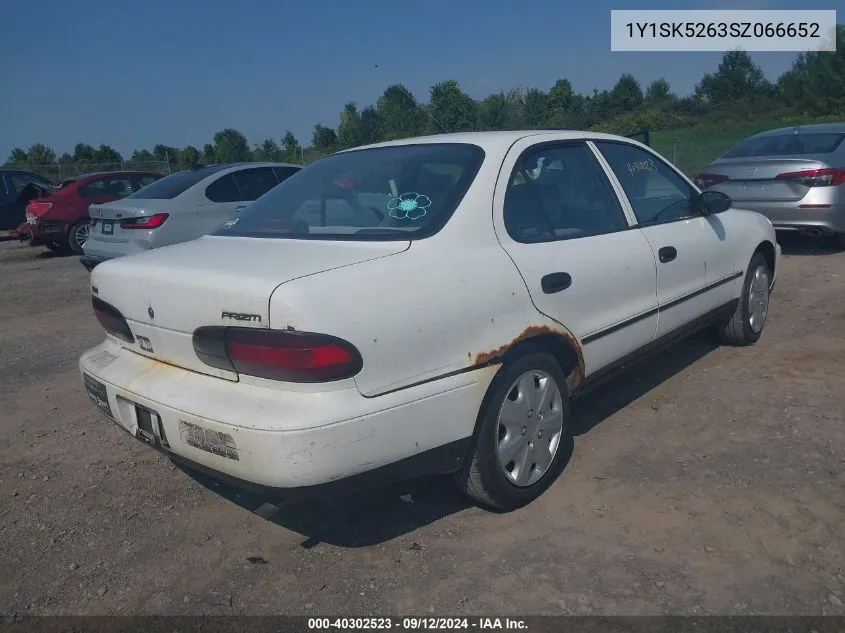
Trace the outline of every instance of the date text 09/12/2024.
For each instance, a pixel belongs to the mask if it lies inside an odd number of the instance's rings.
[[[468,618],[464,617],[452,618],[424,617],[385,617],[381,618],[309,618],[307,624],[308,630],[387,630],[391,629],[410,630],[525,630],[527,626],[524,620],[516,618],[499,618],[495,617],[485,618]]]

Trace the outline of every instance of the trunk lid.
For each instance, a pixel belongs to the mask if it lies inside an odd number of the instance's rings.
[[[124,347],[167,363],[211,375],[236,380],[236,375],[205,365],[197,357],[192,344],[192,333],[200,326],[270,327],[269,303],[271,295],[278,286],[290,280],[399,253],[407,249],[411,242],[355,242],[206,236],[196,240],[105,262],[94,269],[91,276],[92,293],[118,310],[127,321],[135,337],[146,337],[133,343],[118,341]]]
[[[793,179],[777,178],[782,174],[810,170],[828,168],[827,163],[816,158],[774,158],[756,157],[752,158],[720,159],[710,164],[702,171],[709,175],[727,176],[728,180],[723,180],[707,188],[725,193],[737,202],[791,202],[800,200],[810,191],[808,187]]]
[[[137,229],[122,229],[119,222],[131,218],[149,217],[161,213],[170,213],[173,203],[169,200],[152,200],[134,199],[130,201],[119,200],[107,203],[93,204],[89,205],[89,215],[91,222],[90,239],[108,242],[121,243],[129,241]]]

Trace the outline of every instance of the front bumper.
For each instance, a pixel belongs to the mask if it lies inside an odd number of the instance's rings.
[[[82,355],[80,366],[84,381],[99,383],[95,402],[105,403],[111,418],[118,426],[176,459],[243,487],[282,492],[359,481],[385,482],[381,475],[388,470],[395,479],[457,470],[471,437],[484,394],[498,367],[494,366],[446,378],[376,398],[364,398],[354,385],[322,391],[293,391],[212,377],[168,365],[127,349],[109,340]]]

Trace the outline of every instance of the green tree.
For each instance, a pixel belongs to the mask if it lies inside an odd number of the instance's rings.
[[[411,93],[401,84],[394,84],[387,88],[377,102],[377,108],[381,124],[382,136],[383,140],[391,140],[418,136],[426,127],[429,120],[425,113],[417,106]]]
[[[102,143],[94,152],[93,159],[95,163],[102,164],[107,164],[116,165],[118,169],[123,160],[121,154],[111,147]]]
[[[573,91],[570,80],[565,79],[558,79],[549,91],[546,100],[547,112],[546,125],[551,128],[561,128],[566,126],[573,98]]]
[[[337,136],[338,147],[342,149],[356,147],[362,144],[361,127],[361,119],[355,103],[350,102],[345,105],[343,110],[340,115],[340,121]]]
[[[211,143],[206,143],[203,148],[202,157],[203,163],[208,164],[215,164],[217,163],[215,147]]]
[[[449,80],[431,86],[429,110],[436,122],[430,119],[427,127],[429,133],[440,133],[444,131],[440,126],[445,127],[447,132],[459,132],[472,130],[476,119],[475,108],[475,101],[467,94],[461,90],[457,81]]]
[[[669,83],[662,77],[651,82],[645,91],[644,102],[648,107],[652,107],[665,108],[673,105],[677,102],[677,97],[671,91]]]
[[[70,153],[65,152],[60,156],[58,157],[57,162],[60,165],[70,165],[74,163],[73,157]]]
[[[506,128],[508,119],[507,104],[504,93],[490,95],[480,102],[477,109],[478,115],[478,128],[485,131],[490,130],[502,130]]]
[[[195,147],[191,145],[187,145],[180,153],[180,166],[184,168],[190,167],[193,164],[201,163],[201,156],[199,150]]]
[[[151,163],[157,160],[156,158],[149,150],[145,149],[137,150],[136,148],[133,152],[130,158],[130,162],[135,163]]]
[[[614,115],[623,112],[633,112],[643,104],[644,98],[643,92],[639,83],[632,75],[626,73],[622,75],[610,92],[610,101],[612,110]]]
[[[153,156],[155,161],[165,162],[173,167],[179,164],[179,150],[174,147],[162,144],[156,144],[153,149]]]
[[[218,161],[222,163],[244,162],[250,160],[250,150],[246,137],[240,132],[232,128],[227,128],[217,132],[214,136],[214,143],[215,153]]]
[[[276,162],[281,161],[282,151],[277,142],[273,139],[268,137],[262,143],[261,148],[267,160]]]
[[[700,83],[696,86],[695,95],[702,102],[709,105],[722,105],[751,98],[758,96],[766,90],[767,83],[761,70],[753,61],[746,51],[737,50],[728,52],[724,54],[716,72],[712,74],[705,74]]]
[[[19,147],[14,147],[11,151],[6,163],[7,165],[16,166],[22,166],[28,164],[28,156],[26,150]]]
[[[534,129],[542,128],[546,123],[547,117],[547,99],[546,95],[543,91],[536,88],[532,88],[527,90],[524,96],[524,120],[527,127]]]
[[[287,130],[282,138],[282,161],[290,163],[298,164],[302,162],[302,149],[299,142],[290,130]]]
[[[91,145],[82,143],[77,143],[74,148],[73,155],[74,162],[78,164],[90,164],[94,162],[94,149]]]
[[[361,111],[360,116],[360,130],[361,144],[370,144],[379,142],[382,138],[382,122],[378,110],[373,106],[368,106]]]
[[[27,159],[30,166],[53,165],[56,163],[56,156],[55,151],[41,143],[36,143],[29,148],[26,153]]]
[[[787,104],[814,114],[845,113],[845,25],[838,25],[836,31],[836,51],[818,51],[799,54],[790,69],[779,78],[777,86],[781,100]]]
[[[315,125],[312,140],[312,144],[315,149],[323,153],[331,152],[334,151],[338,143],[338,136],[334,129],[318,124]]]

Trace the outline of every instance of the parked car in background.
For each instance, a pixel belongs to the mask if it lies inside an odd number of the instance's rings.
[[[105,341],[80,357],[85,388],[97,406],[123,429],[189,466],[241,485],[275,493],[338,482],[367,486],[399,478],[451,471],[463,491],[483,506],[508,510],[530,503],[554,481],[564,466],[570,429],[569,398],[639,356],[697,330],[712,327],[728,344],[751,345],[761,337],[781,256],[772,224],[760,214],[731,208],[730,198],[718,192],[702,192],[658,153],[633,140],[596,132],[534,131],[455,134],[400,140],[344,151],[318,161],[263,196],[213,234],[178,245],[104,263],[91,272],[92,306],[106,333]]]
[[[51,195],[30,202],[26,209],[26,219],[30,235],[30,243],[34,246],[42,245],[54,250],[69,247],[73,252],[81,255],[83,245],[88,238],[90,219],[87,211],[90,204],[113,201],[129,195],[162,178],[162,174],[155,172],[127,171],[114,171],[83,175],[52,191]]]
[[[88,270],[105,260],[195,239],[220,227],[253,201],[301,169],[299,165],[266,162],[268,163],[251,163],[200,165],[169,175],[146,189],[115,202],[92,205],[89,209],[91,232],[81,261]]]
[[[27,205],[31,200],[45,196],[54,191],[53,185],[48,179],[33,172],[11,168],[0,169],[0,230],[7,231],[16,229],[25,219],[25,210]]]
[[[704,168],[703,172],[695,176],[696,184],[700,187],[725,193],[739,206],[766,215],[778,231],[795,231],[812,236],[835,236],[840,246],[845,249],[845,141],[845,122],[817,124],[775,129],[749,137]]]

